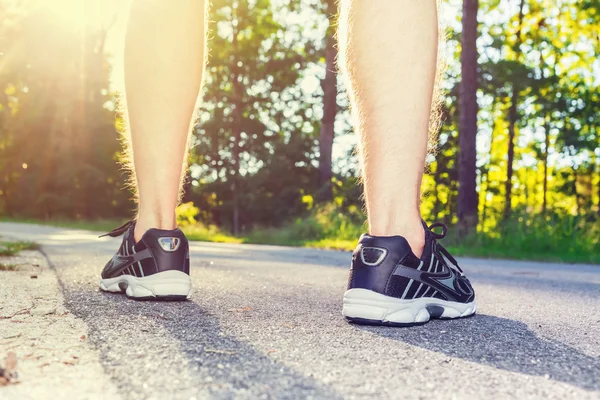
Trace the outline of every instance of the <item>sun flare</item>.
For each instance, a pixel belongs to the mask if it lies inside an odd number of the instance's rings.
[[[99,28],[110,24],[115,17],[117,9],[117,1],[111,0],[37,0],[37,4],[42,12],[49,18],[60,23],[64,28],[77,31],[90,27]]]

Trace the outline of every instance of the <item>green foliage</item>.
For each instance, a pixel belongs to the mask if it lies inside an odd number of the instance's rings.
[[[273,225],[294,217],[303,211],[302,196],[317,190],[317,173],[313,163],[315,159],[315,136],[317,131],[316,106],[310,98],[314,93],[305,93],[299,85],[303,70],[318,59],[312,42],[304,38],[303,31],[312,27],[282,21],[282,15],[296,15],[294,7],[276,7],[268,0],[257,1],[252,4],[242,1],[222,0],[212,2],[210,21],[215,21],[209,26],[211,55],[206,70],[207,75],[199,121],[195,129],[194,162],[198,167],[192,175],[192,190],[185,196],[203,210],[210,209],[210,213],[201,215],[201,221],[236,230],[236,225],[247,230],[256,225]]]
[[[182,227],[183,232],[185,233],[189,240],[198,241],[203,241],[225,243],[242,243],[244,242],[243,238],[235,237],[229,234],[223,232],[217,227],[213,225],[207,226],[200,224],[195,224]]]
[[[332,1],[316,0],[285,2],[266,0],[214,0],[209,11],[209,56],[202,104],[193,133],[191,164],[184,204],[177,209],[178,222],[192,239],[304,245],[349,249],[365,229],[356,157],[351,153],[335,156],[332,204],[318,205],[318,134],[321,122],[323,92],[317,82],[325,77],[324,38],[333,32],[328,22]],[[526,0],[521,25],[515,5],[495,0],[479,1],[479,93],[477,182],[480,224],[476,235],[450,243],[460,254],[521,257],[597,262],[600,203],[600,98],[598,29],[600,6],[596,0]],[[109,84],[110,58],[104,48],[109,28],[90,25],[81,33],[28,7],[25,0],[0,0],[0,193],[0,215],[4,218],[46,220],[58,225],[108,231],[134,211],[116,161],[122,158],[114,114],[113,90]],[[443,124],[423,181],[422,212],[427,221],[441,220],[451,225],[456,222],[458,183],[458,131],[460,67],[460,2],[451,2],[456,17],[447,39],[448,66],[444,73],[442,110]],[[505,219],[509,113],[516,93],[515,156],[511,195],[512,215]],[[349,130],[349,114],[339,112],[336,134]],[[345,103],[341,94],[337,105]]]
[[[490,232],[480,232],[459,240],[451,228],[446,239],[442,239],[442,244],[458,255],[467,256],[580,263],[600,263],[600,218],[594,215],[583,216],[543,215],[532,216],[526,212],[520,213],[514,212],[510,220],[504,221],[498,229]],[[314,209],[305,216],[279,228],[257,228],[241,238],[236,238],[222,232],[215,227],[206,228],[201,225],[187,226],[184,230],[188,236],[195,240],[219,242],[236,242],[300,246],[342,250],[352,250],[361,234],[366,231],[364,216],[358,209],[352,207],[344,212],[333,202]]]
[[[199,208],[194,206],[193,202],[188,202],[179,205],[176,210],[176,219],[178,226],[183,227],[191,225],[196,223],[196,218],[200,212]]]
[[[600,263],[600,218],[594,215],[583,216],[541,215],[533,216],[527,213],[516,213],[512,215],[511,219],[503,222],[499,229],[492,232],[474,234],[458,241],[452,229],[442,243],[458,255],[529,260],[542,260],[560,262],[587,263]],[[244,237],[244,242],[303,246],[347,250],[353,250],[358,238],[366,229],[361,213],[355,210],[349,213],[340,211],[334,204],[329,204],[313,212],[307,217],[279,229],[257,230]]]
[[[364,215],[354,205],[343,211],[335,204],[326,204],[318,207],[304,217],[298,218],[293,222],[281,228],[259,228],[251,232],[244,238],[246,242],[268,244],[295,245],[311,245],[315,246],[319,243],[327,244],[337,240],[344,244],[343,248],[347,248],[344,243],[351,242],[355,244],[358,237],[365,231],[364,223]],[[340,248],[338,246],[324,246]]]
[[[502,223],[498,229],[493,232],[474,235],[460,242],[452,241],[453,235],[449,235],[447,245],[459,255],[521,259],[528,259],[580,263],[600,263],[600,219],[595,215],[582,216],[548,215],[532,215],[528,213],[513,213],[511,219]]]
[[[513,213],[511,219],[503,222],[500,228],[492,232],[474,234],[459,241],[452,229],[442,243],[458,255],[484,257],[581,263],[600,263],[600,218],[593,215],[585,216],[542,215],[532,216],[527,213]],[[366,231],[364,217],[356,210],[349,212],[342,212],[332,203],[310,213],[306,218],[297,220],[293,223],[278,229],[259,229],[244,237],[244,242],[302,246],[346,250],[353,250],[359,236]]]

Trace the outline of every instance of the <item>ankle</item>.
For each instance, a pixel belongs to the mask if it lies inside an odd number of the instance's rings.
[[[420,231],[416,234],[408,236],[404,236],[408,242],[414,254],[419,258],[422,256],[425,244],[425,232],[423,226],[419,225]]]
[[[413,252],[417,257],[421,257],[425,244],[425,232],[420,217],[419,217],[410,221],[393,223],[390,219],[383,224],[370,224],[369,234],[375,236],[396,236],[396,235],[404,237],[408,242]]]
[[[136,242],[140,240],[144,233],[151,228],[158,229],[171,230],[177,227],[175,212],[162,214],[158,213],[143,213],[140,209],[136,222],[134,233],[134,237]]]

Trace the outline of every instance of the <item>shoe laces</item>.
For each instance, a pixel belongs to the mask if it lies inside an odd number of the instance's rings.
[[[435,222],[428,226],[429,231],[430,231],[434,238],[439,239],[444,239],[447,233],[447,227],[444,223],[440,222]],[[442,228],[442,232],[441,233],[437,233],[432,230],[436,228]]]
[[[441,222],[435,222],[428,226],[428,229],[431,234],[436,240],[445,238],[448,230],[447,226]],[[437,251],[447,258],[458,270],[461,274],[465,275],[463,271],[454,257],[441,245],[438,242],[435,247],[435,251]],[[441,228],[441,233],[432,232],[436,228]]]
[[[134,226],[136,221],[135,220],[132,220],[128,221],[122,225],[105,234],[99,236],[99,238],[106,237],[104,236],[117,237],[123,235],[130,227]]]

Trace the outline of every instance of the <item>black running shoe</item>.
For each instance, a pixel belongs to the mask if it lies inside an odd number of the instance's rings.
[[[435,223],[429,227],[425,226],[425,247],[421,258],[416,257],[405,238],[401,236],[377,237],[363,234],[353,254],[348,289],[344,295],[343,304],[343,315],[352,323],[397,326],[410,326],[426,323],[432,318],[455,318],[472,316],[476,310],[474,290],[455,259],[435,240],[445,237],[447,229],[442,223]],[[435,228],[442,228],[442,234],[431,232]]]
[[[123,235],[122,243],[118,251],[103,269],[99,286],[101,290],[111,292],[123,292],[130,298],[138,300],[186,300],[191,294],[191,280],[189,274],[189,249],[188,240],[180,229],[168,230],[150,229],[142,237],[140,241],[136,243],[134,239],[134,232],[135,222],[131,221],[103,236],[117,237]]]

